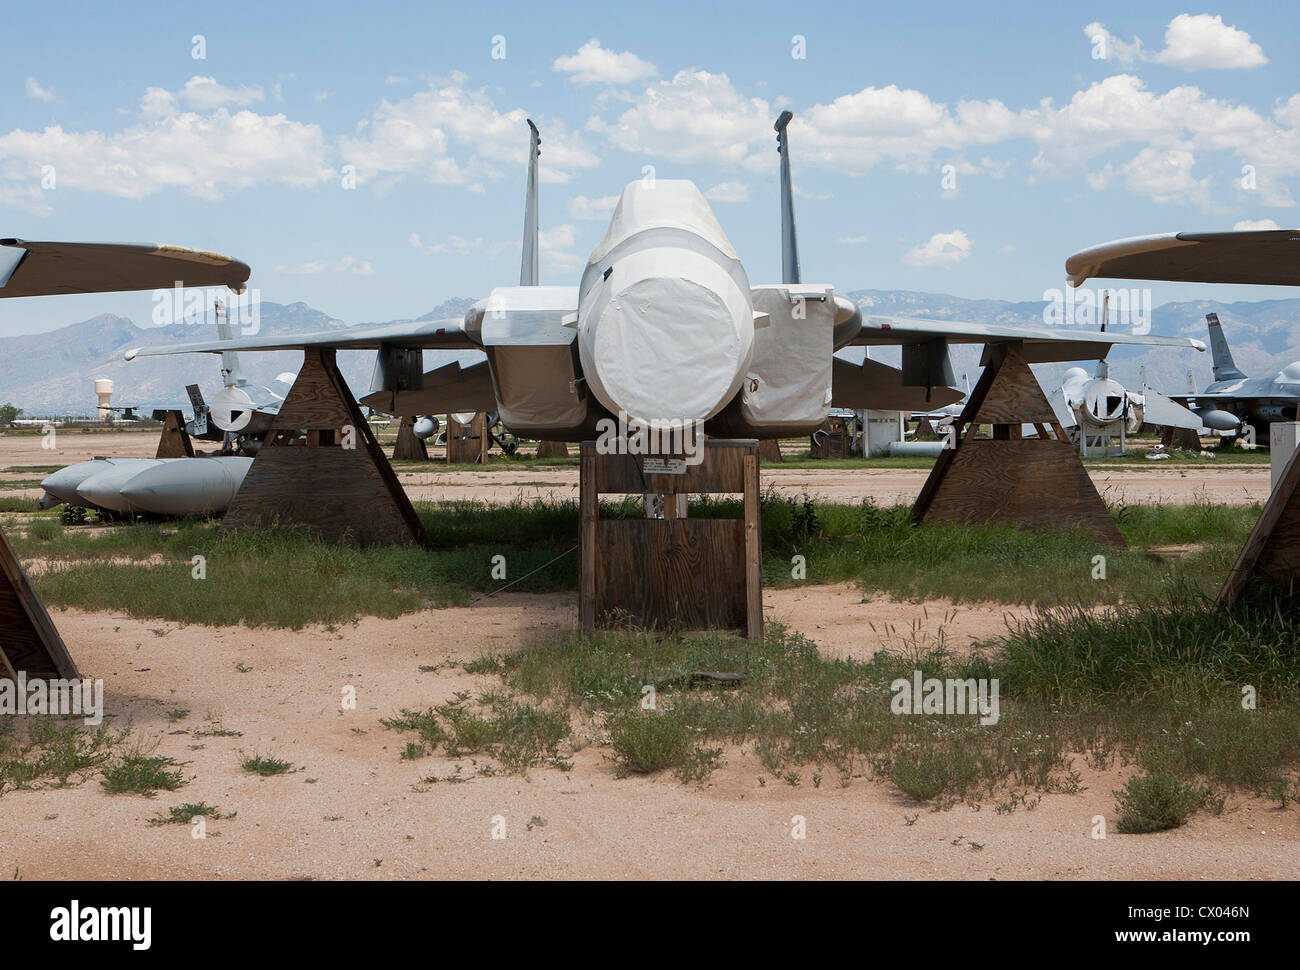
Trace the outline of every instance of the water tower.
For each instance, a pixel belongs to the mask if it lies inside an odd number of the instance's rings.
[[[112,413],[109,409],[112,395],[114,390],[114,382],[110,379],[101,378],[94,381],[94,391],[98,400],[98,419],[103,422],[110,422]]]

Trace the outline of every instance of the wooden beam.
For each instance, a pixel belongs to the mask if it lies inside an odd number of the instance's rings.
[[[941,452],[912,509],[914,522],[947,522],[967,524],[1004,523],[1022,528],[1080,532],[1100,542],[1119,547],[1125,545],[1119,530],[1072,446],[1065,440],[1050,406],[1016,343],[991,345],[986,366],[956,423],[956,446]],[[974,431],[982,424],[992,425],[992,439],[976,439]],[[1027,422],[1040,430],[1037,438],[1023,438],[1022,429]],[[1046,436],[1049,425],[1058,433],[1056,441]]]
[[[333,349],[307,349],[301,369],[221,526],[221,531],[277,525],[302,526],[329,540],[427,544],[426,534],[410,502],[339,371]],[[294,435],[299,430],[307,432],[301,440]]]
[[[178,458],[195,456],[191,439],[185,428],[182,411],[174,409],[163,410],[163,425],[155,457],[160,458]]]
[[[29,678],[56,679],[75,679],[80,677],[77,667],[2,530],[0,530],[0,650],[7,673],[24,672]]]

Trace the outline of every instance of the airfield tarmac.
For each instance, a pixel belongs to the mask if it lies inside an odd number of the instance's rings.
[[[527,775],[477,775],[473,757],[400,760],[408,736],[382,728],[380,718],[497,686],[500,679],[437,664],[526,648],[541,634],[577,624],[573,594],[502,594],[475,605],[301,631],[189,626],[110,613],[53,611],[56,624],[85,675],[103,678],[110,722],[158,743],[157,752],[187,763],[188,786],[153,798],[106,794],[95,780],[76,788],[12,792],[0,798],[0,873],[6,878],[593,878],[1168,879],[1172,878],[1295,879],[1300,869],[1300,814],[1252,797],[1233,794],[1221,816],[1199,811],[1182,829],[1147,835],[1091,838],[1093,815],[1114,819],[1114,796],[1132,768],[1095,771],[1076,758],[1085,788],[1080,794],[1045,794],[1037,808],[999,816],[990,804],[935,812],[912,802],[886,782],[856,776],[845,789],[833,770],[819,788],[806,767],[797,788],[769,775],[751,749],[731,746],[703,787],[684,785],[668,774],[618,779],[604,747],[593,743],[574,753],[572,771],[536,767]],[[895,602],[840,585],[765,591],[765,613],[812,638],[827,655],[863,657],[912,637],[946,636],[957,649],[997,635],[1026,608]],[[1258,501],[1268,492],[1268,466],[1108,469],[1093,473],[1099,487],[1123,488],[1123,501]],[[576,470],[420,473],[408,487],[414,497],[507,500],[538,495],[576,496]],[[763,473],[781,489],[852,502],[871,494],[884,504],[912,500],[925,470],[841,471],[771,469]],[[60,435],[58,451],[42,451],[39,437],[0,437],[0,467],[67,463],[100,454],[151,455],[156,437],[152,434]],[[209,823],[207,839],[196,840],[186,825],[150,825],[148,819],[174,805],[203,801],[237,817]],[[242,771],[239,757],[256,753],[285,758],[301,770],[265,779]],[[422,777],[454,775],[459,767],[469,782],[422,784]],[[340,691],[356,687],[357,709],[340,711]],[[791,838],[794,816],[805,818],[807,839]],[[218,725],[242,736],[195,738]],[[505,839],[492,838],[497,816],[505,819]],[[180,721],[168,719],[174,708],[192,712]]]

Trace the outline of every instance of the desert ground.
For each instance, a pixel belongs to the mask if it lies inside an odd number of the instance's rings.
[[[526,776],[482,773],[472,757],[401,760],[404,736],[379,724],[399,710],[440,703],[458,691],[488,690],[500,680],[442,664],[528,648],[542,632],[576,626],[576,597],[567,594],[525,595],[506,592],[473,605],[301,631],[196,626],[71,610],[53,610],[53,619],[85,676],[103,678],[110,723],[157,742],[157,752],[185,762],[186,788],[154,797],[108,794],[94,780],[78,787],[9,792],[0,798],[0,875],[6,878],[248,878],[359,879],[465,878],[1294,879],[1300,872],[1300,813],[1236,794],[1220,816],[1200,811],[1183,828],[1151,835],[1092,838],[1093,817],[1113,815],[1113,795],[1132,769],[1093,771],[1079,759],[1083,792],[1045,795],[1037,808],[1000,815],[989,805],[932,811],[868,776],[816,785],[809,767],[796,786],[770,776],[751,750],[733,746],[703,785],[683,784],[668,774],[619,778],[603,745],[591,742],[572,754],[572,769],[532,768]],[[826,655],[864,657],[909,637],[945,637],[961,648],[996,636],[1016,610],[1000,605],[893,602],[843,585],[767,591],[763,612],[813,639]],[[1218,502],[1259,502],[1268,492],[1268,465],[1154,466],[1092,469],[1097,486],[1112,500],[1190,502],[1209,493]],[[576,469],[403,473],[412,498],[505,500],[538,495],[577,496]],[[872,496],[884,505],[913,499],[926,470],[815,470],[765,468],[764,479],[783,491],[847,502]],[[0,436],[0,467],[65,464],[97,455],[152,455],[156,434],[73,435],[59,435],[57,450],[42,450],[39,436]],[[236,816],[209,823],[203,840],[184,825],[151,825],[148,819],[176,804],[201,801]],[[276,755],[298,766],[294,773],[262,778],[240,770],[240,754]],[[469,781],[426,783],[421,778],[459,773]],[[355,687],[356,709],[343,710],[341,694]],[[14,482],[41,476],[5,471],[0,477]],[[218,726],[238,737],[195,736]],[[798,816],[806,827],[806,839],[791,837]]]

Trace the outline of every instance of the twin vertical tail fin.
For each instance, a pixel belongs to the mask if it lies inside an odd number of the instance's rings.
[[[798,252],[794,211],[792,182],[790,169],[787,127],[793,116],[790,110],[784,110],[773,125],[777,133],[778,151],[780,158],[781,220],[782,246],[782,282],[788,284],[802,283]]]
[[[539,234],[538,211],[538,169],[541,139],[537,127],[530,118],[527,122],[531,134],[527,181],[520,281],[521,286],[539,286],[539,256],[538,252]]]
[[[1219,381],[1242,379],[1247,376],[1237,369],[1216,313],[1208,313],[1207,320],[1212,359],[1214,380]]]

